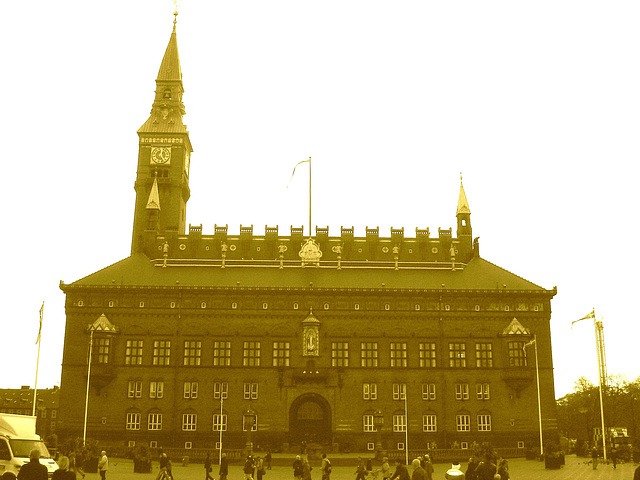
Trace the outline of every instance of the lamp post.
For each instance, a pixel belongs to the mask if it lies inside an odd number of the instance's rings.
[[[255,424],[256,418],[255,414],[252,410],[248,409],[243,413],[244,425],[247,430],[247,440],[246,444],[247,456],[252,455],[252,449],[253,445],[251,436],[253,428]]]
[[[375,447],[376,453],[376,459],[380,461],[383,457],[383,451],[381,435],[382,426],[384,425],[384,416],[381,410],[376,410],[373,415],[373,422],[376,429],[376,443]]]

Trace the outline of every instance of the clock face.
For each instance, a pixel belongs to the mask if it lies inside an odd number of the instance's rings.
[[[151,151],[151,163],[156,164],[168,164],[171,156],[171,152],[170,148],[166,147],[153,147]]]

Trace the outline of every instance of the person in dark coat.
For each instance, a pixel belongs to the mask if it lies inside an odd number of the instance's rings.
[[[70,470],[70,464],[68,456],[60,456],[57,462],[59,468],[52,474],[51,480],[76,480],[76,473],[72,470]]]
[[[497,467],[492,461],[491,457],[487,454],[481,462],[480,462],[475,470],[477,480],[494,480],[495,475],[497,472]]]
[[[246,480],[253,480],[254,464],[252,456],[248,456],[244,465],[243,470],[245,477]]]
[[[420,459],[417,458],[412,461],[413,474],[412,472],[411,480],[427,480],[426,471],[422,468]]]
[[[366,472],[365,465],[363,460],[360,456],[358,459],[358,465],[354,475],[356,475],[355,480],[364,480],[366,475]]]
[[[297,455],[292,465],[293,469],[294,478],[297,480],[301,480],[302,478],[303,472],[303,468],[301,459],[300,455]]]
[[[48,480],[48,471],[46,466],[41,464],[39,460],[40,456],[40,452],[37,448],[30,451],[30,461],[21,467],[17,477],[20,480]]]
[[[638,466],[634,473],[634,475],[633,480],[640,480],[640,466]]]
[[[399,480],[410,480],[410,478],[407,467],[405,466],[400,458],[399,457],[396,461],[396,469],[392,476],[389,478],[392,480],[398,479]]]
[[[228,470],[228,460],[226,456],[226,453],[223,453],[221,457],[219,472],[219,476],[220,480],[227,480]]]
[[[501,476],[501,480],[509,480],[510,477],[509,472],[508,464],[507,460],[503,458],[499,462],[497,473]]]
[[[475,455],[469,459],[469,461],[468,466],[465,475],[465,479],[468,480],[475,480],[477,479],[477,475],[475,471],[478,465],[478,459]]]

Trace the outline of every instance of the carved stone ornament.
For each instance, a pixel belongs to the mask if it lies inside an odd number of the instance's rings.
[[[302,261],[302,265],[309,264],[314,264],[319,267],[319,262],[322,255],[319,245],[310,237],[306,242],[302,244],[301,251],[300,249],[299,255]]]

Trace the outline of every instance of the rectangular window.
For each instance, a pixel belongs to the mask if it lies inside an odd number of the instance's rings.
[[[244,383],[244,399],[247,400],[251,400],[258,399],[258,383]]]
[[[459,432],[466,432],[470,431],[470,416],[465,414],[461,415],[456,415],[456,430]]]
[[[476,343],[476,367],[482,368],[485,367],[491,368],[493,366],[492,343]]]
[[[218,413],[213,415],[213,431],[226,431],[227,429],[227,414],[220,414]]]
[[[213,345],[213,366],[230,366],[231,354],[231,341],[215,341]]]
[[[260,342],[250,341],[245,341],[243,349],[243,366],[260,366]]]
[[[406,384],[402,383],[394,383],[393,386],[393,400],[405,400],[406,394]]]
[[[97,338],[96,341],[94,362],[100,364],[105,364],[109,363],[110,343],[110,338]]]
[[[378,367],[378,346],[377,342],[361,342],[361,367]]]
[[[390,344],[390,367],[407,367],[407,344],[399,342],[394,342]]]
[[[522,367],[527,366],[527,359],[526,354],[524,350],[524,342],[513,342],[509,341],[508,344],[509,366],[514,367]]]
[[[201,341],[184,341],[184,349],[183,366],[199,366],[201,362]]]
[[[126,422],[126,430],[140,430],[141,413],[137,412],[129,412],[131,413],[127,413]]]
[[[396,432],[405,432],[407,426],[406,422],[406,418],[404,414],[400,415],[393,415],[392,420],[393,418],[393,431]]]
[[[348,367],[349,365],[348,342],[332,342],[332,367]]]
[[[142,381],[138,380],[134,381],[129,381],[128,384],[128,398],[141,398],[142,396]]]
[[[377,400],[377,384],[375,383],[363,383],[363,400]]]
[[[126,340],[125,357],[125,365],[142,365],[142,360],[143,340]]]
[[[482,431],[486,432],[491,431],[491,415],[485,415],[487,414],[483,415],[478,415],[477,417],[478,431]]]
[[[449,343],[449,367],[466,367],[466,343]]]
[[[148,430],[162,430],[162,414],[160,413],[149,413],[148,418]]]
[[[158,399],[163,398],[164,385],[164,381],[151,381],[150,384],[150,390],[149,394],[150,398],[156,398]]]
[[[427,384],[422,384],[422,398],[423,400],[432,401],[436,400],[436,387],[435,383],[431,383]]]
[[[253,422],[253,426],[251,427],[251,431],[256,431],[258,430],[258,426],[257,415],[254,414],[253,417],[254,417]],[[248,431],[247,426],[245,423],[245,417],[243,414],[243,431]]]
[[[470,385],[466,384],[457,383],[456,385],[455,383],[456,393],[456,400],[468,400],[469,398],[469,386]]]
[[[363,432],[376,432],[376,429],[374,423],[374,416],[370,414],[366,414],[362,416],[363,420]]]
[[[489,400],[490,398],[490,394],[489,383],[484,383],[482,384],[476,384],[476,391],[477,399],[480,400]]]
[[[436,432],[437,430],[437,422],[436,415],[432,414],[427,414],[429,415],[423,415],[423,432]]]
[[[221,399],[223,400],[228,398],[228,383],[224,382],[215,382],[214,385],[214,391],[213,398],[216,399]]]
[[[290,342],[277,342],[273,341],[273,366],[277,367],[280,366],[289,366],[290,354]]]
[[[184,413],[182,419],[182,430],[185,431],[196,431],[197,423],[197,414],[193,413]]]
[[[153,348],[153,365],[169,365],[170,361],[171,341],[169,340],[155,340]]]
[[[183,390],[184,394],[183,397],[186,399],[196,399],[198,394],[198,382],[184,382],[184,386]]]
[[[420,343],[419,345],[420,367],[427,368],[436,368],[436,343]]]

